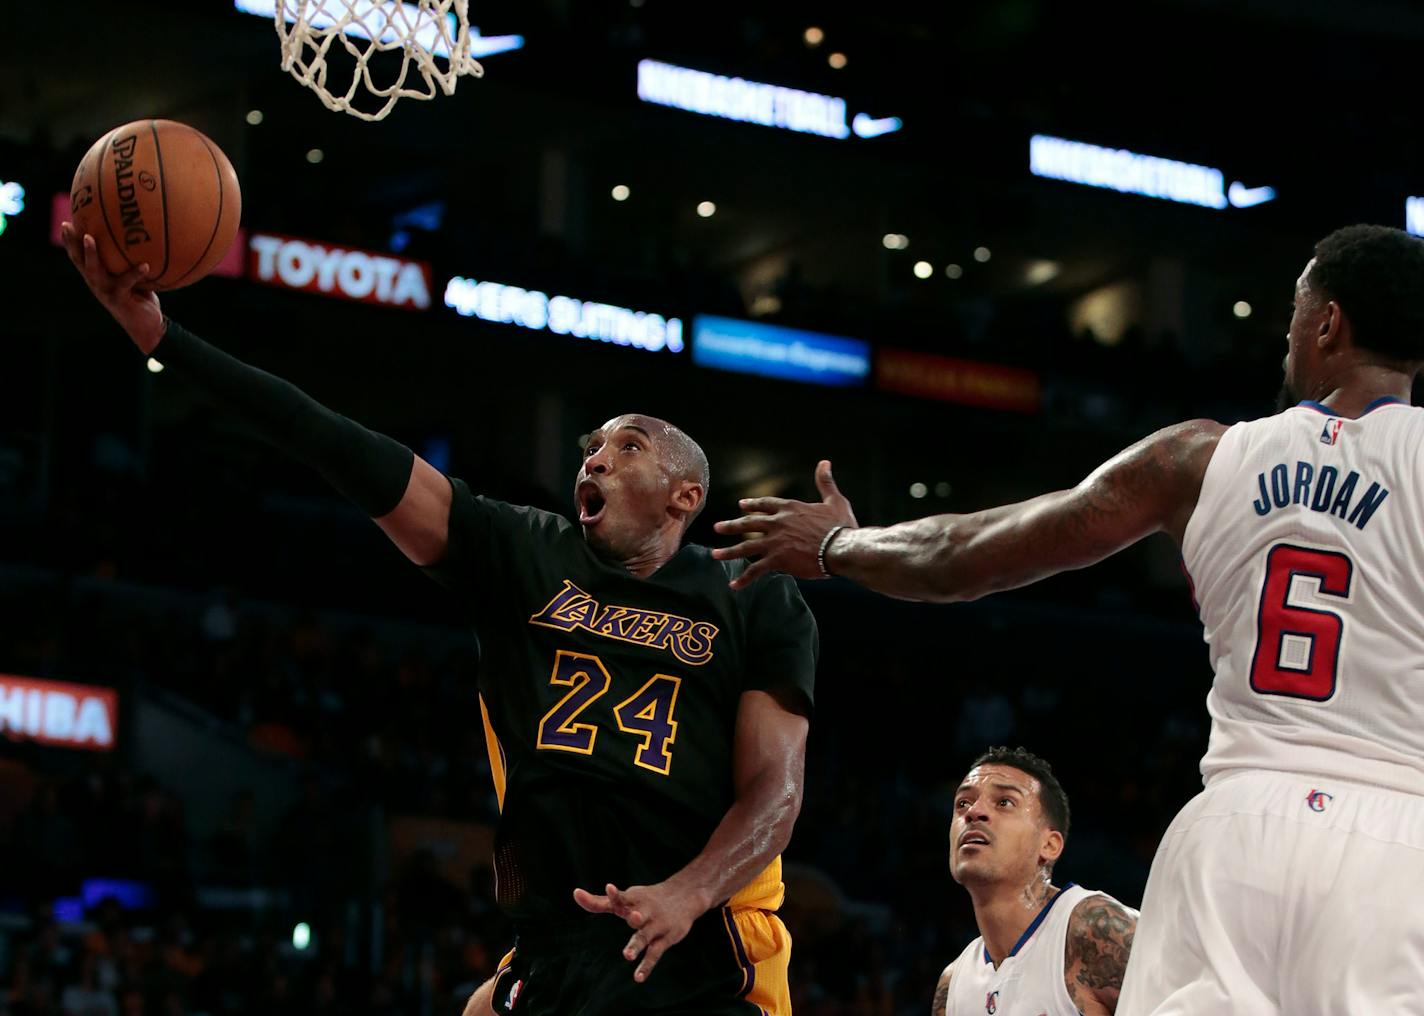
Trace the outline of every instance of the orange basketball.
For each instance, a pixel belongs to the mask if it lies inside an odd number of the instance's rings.
[[[74,178],[71,193],[72,220],[77,231],[93,235],[104,266],[115,273],[147,263],[153,289],[170,290],[193,283],[207,275],[226,254],[234,240],[241,215],[241,195],[234,168],[219,147],[199,131],[180,122],[148,118],[116,127],[97,141],[81,161]]]

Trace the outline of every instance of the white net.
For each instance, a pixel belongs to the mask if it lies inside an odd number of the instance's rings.
[[[282,69],[315,92],[329,109],[344,112],[368,121],[382,120],[400,98],[432,99],[438,91],[451,95],[461,74],[483,75],[482,66],[470,56],[468,0],[275,0],[275,21],[282,48]],[[342,92],[328,89],[328,57],[336,43],[354,60],[349,86]],[[370,64],[374,54],[399,51],[401,57],[398,74],[392,61],[385,85],[374,81]],[[354,104],[375,105],[368,96],[385,103],[372,113]]]

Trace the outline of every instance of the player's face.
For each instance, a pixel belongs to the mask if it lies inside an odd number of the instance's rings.
[[[1027,883],[1032,880],[1045,860],[1055,859],[1061,848],[1061,836],[1046,827],[1040,804],[1040,781],[1012,766],[987,764],[971,770],[956,792],[950,835],[950,871],[956,882],[967,885],[996,882]]]
[[[656,426],[639,416],[616,417],[590,434],[585,444],[583,462],[576,479],[575,496],[579,522],[590,545],[603,556],[618,559],[634,556],[666,524],[673,483],[655,444]]]

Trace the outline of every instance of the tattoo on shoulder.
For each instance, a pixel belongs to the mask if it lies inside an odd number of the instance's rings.
[[[936,987],[932,1003],[931,1016],[946,1016],[950,984],[953,970],[953,963],[942,974]]]
[[[1121,987],[1135,932],[1136,919],[1126,908],[1114,901],[1101,896],[1088,898],[1075,909],[1069,924],[1065,957],[1065,968],[1069,989],[1077,1001],[1079,991],[1073,989],[1085,989],[1095,994],[1116,996]]]

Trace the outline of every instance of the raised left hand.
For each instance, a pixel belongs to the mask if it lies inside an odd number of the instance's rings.
[[[716,523],[714,528],[718,533],[743,537],[742,541],[731,547],[713,549],[712,556],[720,561],[753,556],[759,558],[731,583],[733,589],[743,588],[764,574],[777,571],[807,579],[825,578],[818,557],[822,541],[834,526],[854,528],[858,525],[850,502],[839,490],[832,476],[830,462],[823,460],[817,466],[815,481],[824,501],[818,504],[772,497],[744,499],[738,503],[745,514],[741,518]]]
[[[634,981],[645,982],[663,954],[686,936],[692,923],[710,907],[695,893],[679,889],[667,881],[651,886],[634,886],[622,891],[612,884],[605,885],[605,895],[597,895],[575,888],[573,895],[576,903],[589,913],[613,915],[625,921],[634,931],[623,951],[623,957],[630,962],[642,958],[634,973]]]

